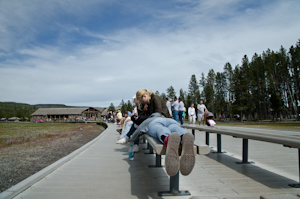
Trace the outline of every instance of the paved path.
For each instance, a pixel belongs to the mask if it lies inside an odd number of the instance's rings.
[[[145,143],[140,145],[140,152],[135,155],[134,161],[128,161],[128,145],[119,145],[115,143],[119,135],[116,130],[116,125],[110,123],[108,129],[91,144],[70,160],[66,162],[21,193],[14,198],[19,199],[33,199],[64,198],[68,199],[99,198],[158,198],[157,191],[169,190],[169,177],[165,172],[164,168],[148,168],[148,165],[155,164],[155,155],[144,155],[142,148],[146,147]],[[255,164],[239,165],[234,162],[241,161],[242,145],[241,139],[233,138],[226,136],[222,136],[223,148],[227,153],[221,154],[197,155],[195,167],[192,173],[188,176],[180,176],[180,190],[189,190],[192,195],[178,198],[199,198],[206,199],[241,198],[248,199],[252,198],[257,199],[262,195],[277,194],[275,195],[288,193],[295,196],[300,193],[300,189],[291,188],[287,185],[290,183],[298,183],[298,156],[294,149],[285,148],[279,145],[275,144],[253,141],[249,141],[249,160],[255,161]],[[196,130],[196,139],[200,139],[204,142],[204,133]],[[216,136],[211,135],[211,144],[216,143]],[[4,197],[7,193],[3,192],[0,196]],[[164,197],[171,199],[179,197]]]

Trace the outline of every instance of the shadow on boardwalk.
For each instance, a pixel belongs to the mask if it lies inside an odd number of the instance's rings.
[[[267,170],[259,167],[254,164],[256,163],[248,164],[238,164],[235,162],[241,162],[241,160],[230,156],[225,153],[210,153],[207,157],[227,167],[227,168],[239,173],[240,174],[266,186],[270,188],[276,189],[287,188],[292,188],[288,185],[291,184],[297,184],[300,183],[290,179]],[[216,170],[211,172],[218,175],[220,175],[220,179],[222,180],[222,174],[224,174],[224,178],[226,178],[226,174],[228,174],[228,171],[219,171]],[[243,181],[240,179],[236,179],[237,181],[239,180]],[[273,157],[276,157],[275,153]]]

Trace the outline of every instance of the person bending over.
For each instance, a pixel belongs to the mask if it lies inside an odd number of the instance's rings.
[[[137,91],[135,96],[137,107],[138,112],[138,116],[131,117],[131,119],[135,125],[136,127],[142,123],[145,120],[153,113],[159,113],[164,116],[168,118],[170,118],[171,117],[169,113],[168,109],[164,100],[153,92],[148,90],[149,89],[141,89]],[[130,137],[135,130],[136,129],[133,124],[132,126],[128,133],[116,142],[119,144],[123,144],[127,143]]]

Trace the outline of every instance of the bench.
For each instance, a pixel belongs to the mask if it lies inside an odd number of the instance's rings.
[[[147,154],[154,154],[154,150],[155,151],[156,157],[156,161],[155,165],[151,165],[148,167],[163,167],[161,164],[161,156],[166,154],[166,147],[161,143],[159,139],[153,137],[148,135],[149,134],[143,134],[143,136],[147,142],[147,149],[149,149],[149,153]],[[180,191],[179,188],[179,171],[175,176],[171,176],[170,179],[170,190],[168,191],[159,191],[158,194],[160,196],[174,196],[191,195],[189,191],[185,190],[186,191]],[[210,152],[210,147],[204,144],[198,142],[194,147],[194,155],[199,154],[203,155],[211,153]]]

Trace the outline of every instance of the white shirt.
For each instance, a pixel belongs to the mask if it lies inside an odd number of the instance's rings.
[[[203,104],[198,104],[197,106],[198,112],[198,114],[204,114],[204,110],[206,109],[206,106]],[[200,108],[201,111],[199,111]],[[201,112],[202,110],[203,112]]]
[[[184,104],[181,100],[178,104],[178,111],[183,111],[184,109]]]
[[[174,111],[178,111],[178,107],[179,105],[177,100],[173,102],[172,106]]]
[[[193,107],[194,108],[189,107],[188,110],[188,115],[191,116],[195,115],[195,108]]]
[[[169,100],[168,102],[167,100],[166,105],[169,111],[169,114],[172,115],[171,106],[171,104]]]
[[[132,112],[132,115],[135,115],[137,112],[137,107],[135,107]]]

